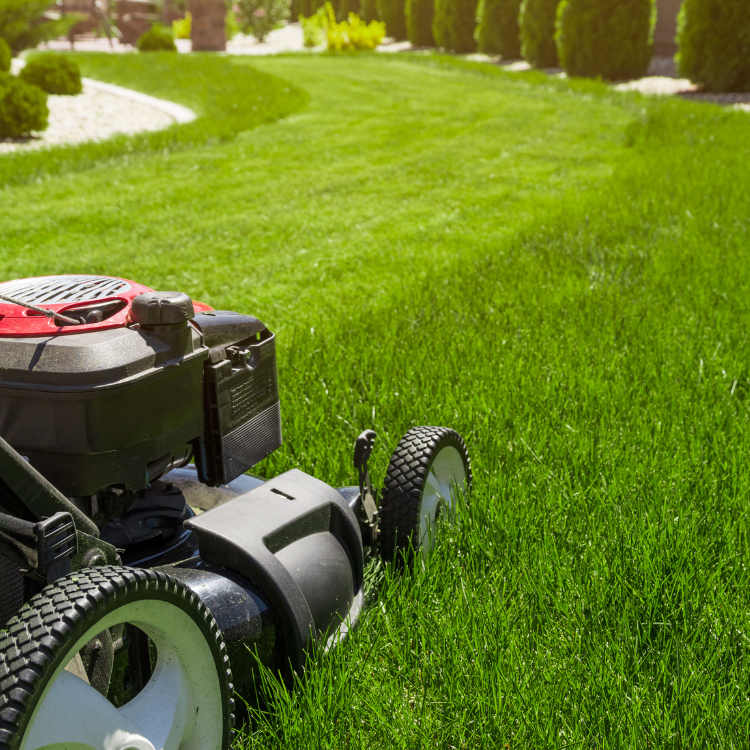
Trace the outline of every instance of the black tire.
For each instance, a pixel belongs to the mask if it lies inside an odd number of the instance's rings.
[[[379,514],[379,529],[378,544],[380,555],[387,561],[398,559],[399,553],[406,552],[410,561],[414,552],[422,546],[419,530],[426,481],[440,453],[448,449],[455,450],[463,465],[464,477],[464,490],[469,491],[471,483],[471,469],[469,455],[464,441],[458,432],[450,428],[422,426],[410,429],[400,440],[390,460],[385,479]]]
[[[208,674],[201,675],[214,702],[214,716],[220,715],[224,727],[211,730],[212,736],[221,737],[221,745],[214,750],[227,750],[232,741],[233,708],[234,704],[229,661],[218,625],[198,596],[177,580],[161,572],[132,568],[109,566],[79,571],[59,580],[31,599],[9,623],[0,640],[0,750],[16,750],[20,748],[35,718],[43,714],[39,711],[41,699],[78,651],[76,645],[107,617],[106,629],[122,613],[150,611],[171,613],[201,650],[202,665],[212,662],[216,672],[216,681]],[[200,634],[189,624],[192,619]],[[208,650],[202,645],[201,634]]]

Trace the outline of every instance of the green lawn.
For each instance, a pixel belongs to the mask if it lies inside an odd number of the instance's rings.
[[[377,476],[401,434],[414,424],[445,424],[464,433],[474,460],[475,489],[460,527],[446,531],[429,566],[403,578],[375,568],[374,601],[354,638],[332,655],[313,664],[294,692],[272,689],[267,715],[259,712],[242,748],[745,747],[750,736],[750,589],[748,519],[750,424],[750,293],[747,270],[750,247],[750,117],[708,106],[614,94],[600,84],[574,84],[430,57],[395,56],[153,59],[149,69],[137,56],[77,56],[87,74],[202,107],[189,85],[188,66],[245,91],[233,136],[218,125],[227,119],[219,98],[202,110],[192,141],[116,143],[88,156],[86,171],[63,152],[54,176],[43,177],[33,160],[16,159],[16,169],[36,181],[0,192],[0,278],[63,272],[107,273],[184,291],[215,306],[256,313],[279,334],[285,446],[260,469],[271,474],[295,465],[333,483],[352,483],[352,439],[366,426],[378,431]]]

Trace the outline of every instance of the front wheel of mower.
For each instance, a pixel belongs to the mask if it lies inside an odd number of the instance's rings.
[[[392,455],[385,479],[379,514],[380,521],[378,542],[380,555],[387,561],[391,561],[403,552],[411,562],[414,553],[420,551],[425,558],[429,556],[435,544],[438,520],[442,517],[450,517],[454,511],[460,495],[470,490],[471,478],[470,460],[464,440],[454,429],[422,426],[413,428],[403,436]]]
[[[122,567],[104,567],[76,572],[46,587],[10,620],[0,642],[0,750],[34,750],[68,748],[79,750],[227,750],[232,740],[232,689],[228,658],[218,626],[200,599],[180,582],[160,572]],[[97,684],[80,655],[114,634],[121,645],[124,631],[143,639],[152,668],[136,695],[111,703],[112,686]],[[119,676],[116,669],[110,673],[113,680]]]

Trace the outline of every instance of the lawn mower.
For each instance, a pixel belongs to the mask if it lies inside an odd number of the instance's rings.
[[[419,426],[408,431],[395,449],[381,490],[372,487],[368,463],[376,435],[371,429],[360,434],[353,451],[358,484],[337,489],[296,468],[266,481],[245,473],[282,444],[281,418],[274,334],[254,316],[212,309],[179,292],[159,292],[123,278],[70,274],[0,282],[0,628],[0,750],[225,750],[232,744],[234,692],[250,691],[260,664],[288,678],[302,669],[311,647],[333,648],[356,624],[362,609],[365,551],[407,565],[433,549],[438,520],[447,517],[472,481],[465,443],[453,429]]]

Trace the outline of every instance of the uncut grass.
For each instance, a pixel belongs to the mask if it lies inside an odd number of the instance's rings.
[[[385,439],[376,458],[383,471],[387,452],[403,429],[419,423],[452,425],[466,435],[475,461],[475,484],[468,517],[458,530],[446,535],[435,560],[411,577],[386,579],[357,636],[333,656],[314,665],[292,695],[277,691],[270,714],[261,714],[246,747],[406,747],[567,746],[575,742],[595,747],[741,745],[750,733],[747,684],[748,654],[748,348],[747,259],[750,229],[747,181],[741,155],[750,153],[750,124],[744,115],[655,103],[646,119],[629,130],[633,159],[597,190],[569,201],[545,229],[533,228],[496,244],[494,251],[417,285],[395,299],[392,311],[328,325],[324,334],[298,340],[282,365],[288,431],[312,433],[308,442],[292,441],[273,468],[301,463],[321,476],[344,476],[352,427],[372,424]]]
[[[298,466],[334,483],[351,481],[351,443],[358,430],[371,425],[380,433],[374,472],[380,477],[396,439],[412,424],[447,424],[465,434],[474,460],[475,488],[460,527],[447,530],[429,566],[401,578],[384,569],[360,628],[344,647],[314,663],[292,693],[271,687],[268,713],[257,713],[242,747],[568,747],[741,745],[750,734],[747,688],[747,580],[748,314],[746,275],[750,200],[744,163],[750,153],[750,123],[745,116],[683,103],[621,101],[483,74],[467,66],[448,70],[399,61],[308,61],[287,59],[259,62],[260,69],[286,78],[311,93],[309,111],[253,132],[253,156],[243,135],[234,144],[169,157],[119,174],[120,192],[150,209],[160,170],[180,176],[191,155],[201,165],[244,157],[249,208],[233,211],[212,197],[233,184],[223,168],[202,174],[203,195],[169,218],[137,236],[158,256],[129,251],[103,217],[112,209],[78,194],[75,225],[71,194],[101,186],[97,171],[6,193],[16,202],[1,221],[18,220],[1,273],[10,276],[19,268],[131,272],[145,282],[183,282],[229,307],[259,311],[284,332],[279,363],[286,445],[260,469],[269,473]],[[398,182],[399,117],[378,116],[385,102],[402,112],[418,105],[428,134],[409,143],[444,171],[419,184],[417,165],[408,176],[425,195],[413,196]],[[232,253],[255,270],[250,290],[226,281],[217,265],[233,259],[220,238],[249,213],[263,228]],[[301,153],[311,155],[321,189],[291,203],[294,211],[274,210],[286,192],[273,175],[286,167],[287,197],[311,178]],[[170,231],[182,221],[203,231],[204,254],[191,250],[176,261]],[[355,79],[380,81],[380,107],[349,103]],[[40,198],[67,216],[53,240],[38,229]],[[532,128],[539,103],[560,113],[558,131],[545,139]],[[437,80],[450,91],[468,91],[463,121],[454,102],[441,109],[434,95]],[[381,206],[379,246],[362,239],[362,215]],[[299,265],[294,231],[302,211],[306,250],[320,260]],[[500,139],[514,156],[502,191],[488,177],[504,162]],[[494,103],[495,131],[475,127],[478,112]],[[279,259],[254,244],[265,232]],[[529,106],[527,132],[510,128]],[[575,152],[557,181],[553,163]],[[494,164],[482,150],[474,141],[494,143]],[[391,186],[374,195],[366,188],[380,178]],[[450,115],[460,136],[441,137]],[[335,135],[349,138],[346,149],[330,149]],[[340,177],[366,166],[361,183]],[[393,100],[408,88],[411,105]],[[21,245],[24,226],[35,253]]]

